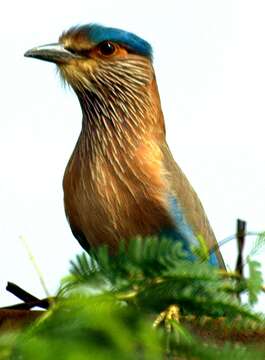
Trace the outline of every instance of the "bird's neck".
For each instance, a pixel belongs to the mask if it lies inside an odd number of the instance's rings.
[[[78,223],[83,215],[94,211],[96,218],[100,218],[100,223],[106,220],[106,226],[116,229],[116,225],[122,227],[124,223],[133,228],[129,232],[132,237],[135,233],[150,234],[158,225],[169,226],[171,222],[166,211],[166,171],[164,165],[163,145],[164,141],[164,122],[155,80],[153,79],[140,102],[144,104],[140,109],[138,104],[134,104],[134,108],[125,101],[113,109],[112,104],[105,108],[105,100],[94,94],[87,94],[79,97],[83,112],[83,119],[82,130],[77,145],[67,166],[64,178],[65,200],[66,204],[76,203],[78,207],[83,211],[75,215]],[[144,225],[142,221],[143,216],[148,217],[146,224],[151,224],[149,229],[134,230]],[[129,234],[120,229],[116,232],[124,236]],[[87,216],[83,221],[88,221]],[[132,111],[133,115],[127,112]]]
[[[139,87],[138,91],[124,88],[123,92],[107,90],[106,92],[77,92],[83,114],[82,128],[79,140],[79,146],[84,155],[92,161],[98,156],[108,157],[120,153],[125,154],[133,158],[139,148],[145,143],[150,141],[159,143],[164,140],[165,133],[163,116],[161,108],[160,100],[155,78],[153,74],[152,80],[146,85]]]
[[[67,167],[65,178],[69,183],[71,187],[76,187],[77,182],[84,188],[86,193],[93,191],[102,195],[106,199],[114,194],[130,194],[141,202],[142,198],[156,199],[160,203],[164,201],[165,173],[163,156],[163,146],[165,138],[164,122],[155,78],[153,78],[141,100],[142,106],[135,104],[134,110],[126,101],[114,109],[110,104],[111,110],[100,103],[102,99],[92,94],[88,94],[79,98],[83,111],[83,121],[81,133],[76,147]],[[134,115],[127,113],[132,110]]]

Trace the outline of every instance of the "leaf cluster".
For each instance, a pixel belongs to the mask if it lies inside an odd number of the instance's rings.
[[[103,247],[92,253],[90,258],[85,254],[77,256],[76,261],[71,263],[71,276],[65,279],[62,288],[62,293],[67,293],[77,286],[85,285],[86,292],[95,290],[95,283],[98,284],[97,291],[110,293],[120,300],[126,300],[126,302],[139,308],[153,312],[159,312],[172,304],[178,304],[182,314],[196,315],[198,317],[204,316],[234,318],[240,315],[256,320],[260,317],[251,311],[248,305],[241,305],[237,295],[241,292],[248,292],[251,306],[256,302],[262,285],[262,279],[258,263],[247,259],[251,276],[247,279],[238,279],[235,274],[224,273],[197,257],[192,263],[187,257],[180,244],[166,239],[158,239],[154,237],[133,239],[128,246],[122,243],[117,255],[109,255],[107,247]]]
[[[149,238],[134,238],[129,244],[122,243],[116,255],[111,255],[106,247],[102,247],[88,255],[82,253],[71,264],[70,275],[63,279],[57,300],[43,317],[25,332],[21,333],[12,349],[11,359],[41,360],[54,359],[80,360],[87,359],[139,359],[143,360],[148,359],[263,359],[265,355],[260,350],[241,344],[222,343],[222,347],[212,339],[202,339],[192,332],[191,323],[217,322],[222,319],[223,327],[219,326],[221,332],[236,328],[243,332],[247,329],[265,329],[263,316],[254,312],[251,307],[256,302],[262,285],[262,281],[259,264],[248,258],[249,276],[245,279],[240,279],[237,274],[222,271],[208,264],[198,257],[191,263],[180,245],[167,239]],[[161,311],[166,312],[169,305],[175,305],[179,311],[179,318],[165,318],[157,328],[153,328],[154,321]],[[238,295],[243,292],[248,294],[249,304],[241,305]]]

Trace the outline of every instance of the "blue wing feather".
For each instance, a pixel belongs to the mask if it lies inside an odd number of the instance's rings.
[[[161,231],[161,235],[167,237],[171,238],[182,243],[183,249],[187,254],[187,255],[190,260],[194,260],[195,257],[191,250],[191,246],[199,246],[199,242],[191,227],[189,225],[187,221],[183,210],[177,200],[174,196],[170,195],[168,198],[169,208],[170,213],[176,227],[169,229],[164,229]],[[219,263],[216,254],[212,253],[209,257],[209,264],[219,267]]]

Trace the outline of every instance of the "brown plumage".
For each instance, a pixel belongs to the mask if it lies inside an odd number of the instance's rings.
[[[66,169],[63,182],[65,207],[66,214],[74,234],[85,248],[106,243],[114,250],[121,239],[128,239],[138,235],[144,236],[154,234],[161,236],[168,234],[176,240],[182,242],[185,249],[189,250],[189,244],[197,244],[196,236],[200,234],[205,240],[210,249],[216,247],[216,240],[199,199],[187,179],[173,159],[165,139],[164,120],[152,62],[151,48],[149,44],[132,34],[115,29],[107,28],[96,25],[88,25],[71,29],[62,35],[56,48],[41,47],[30,50],[26,55],[57,63],[62,78],[71,85],[78,97],[83,113],[82,129],[75,148]],[[210,263],[224,267],[221,253],[217,249],[211,258]]]

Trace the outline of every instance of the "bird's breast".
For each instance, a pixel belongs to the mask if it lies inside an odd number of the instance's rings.
[[[126,151],[118,152],[119,156],[110,152],[108,157],[100,155],[94,157],[84,156],[77,147],[72,156],[65,171],[64,182],[64,193],[65,211],[72,229],[82,233],[91,247],[106,243],[114,250],[121,239],[128,239],[138,235],[144,236],[159,233],[160,229],[172,226],[172,221],[167,209],[166,189],[167,185],[163,167],[162,155],[159,147],[151,141],[145,141],[133,154],[126,154]]]

